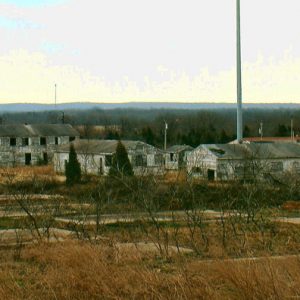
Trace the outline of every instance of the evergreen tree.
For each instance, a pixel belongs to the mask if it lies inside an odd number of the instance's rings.
[[[250,137],[251,136],[251,132],[250,128],[246,125],[244,126],[243,135],[245,137]]]
[[[149,145],[154,145],[154,143],[155,137],[153,132],[151,128],[149,127],[147,127],[142,129],[142,136],[146,143],[151,144]]]
[[[110,167],[109,175],[114,176],[133,176],[133,170],[131,164],[129,160],[127,151],[125,147],[121,142],[122,141],[118,141],[118,142],[115,154],[113,155],[111,169]]]
[[[276,133],[276,136],[281,137],[289,136],[290,132],[288,128],[283,124],[279,124],[278,127],[278,129]]]
[[[66,180],[67,185],[72,185],[75,183],[76,183],[80,182],[81,178],[81,169],[80,164],[78,161],[76,152],[74,147],[71,143],[69,155],[69,159],[68,163],[66,160],[65,170]]]
[[[222,129],[220,136],[220,140],[219,138],[220,143],[228,143],[230,141],[230,137],[229,137],[224,129]]]

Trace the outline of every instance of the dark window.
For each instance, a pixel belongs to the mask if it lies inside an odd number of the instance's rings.
[[[46,145],[46,137],[40,137],[40,145]]]
[[[55,145],[58,145],[59,143],[58,137],[55,137]]]
[[[294,172],[295,170],[298,174],[300,171],[300,163],[295,161],[294,163],[293,161],[293,166]]]
[[[174,161],[174,153],[170,153],[170,161]]]
[[[16,146],[16,138],[10,138],[10,146]]]
[[[75,137],[69,137],[69,141],[71,142],[75,140]]]
[[[198,167],[192,167],[192,171],[193,173],[197,173],[202,174],[203,172],[202,173],[202,168]]]
[[[112,164],[112,155],[106,155],[105,158],[105,165],[107,166],[111,166]]]
[[[22,138],[22,146],[28,146],[29,144],[29,138]]]

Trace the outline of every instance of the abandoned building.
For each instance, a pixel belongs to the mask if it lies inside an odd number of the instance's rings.
[[[176,170],[185,169],[186,167],[187,158],[187,154],[193,150],[194,148],[188,145],[174,145],[166,150],[165,157],[165,166],[166,170]]]
[[[243,143],[300,143],[300,137],[298,136],[293,136],[291,137],[245,137],[242,139]],[[237,144],[238,142],[239,141],[235,140],[229,143],[233,144]]]
[[[295,143],[265,143],[259,144],[211,144],[201,145],[187,155],[187,168],[188,174],[192,177],[201,178],[211,180],[232,180],[237,179],[245,180],[277,178],[289,172],[300,174],[300,145]]]
[[[73,143],[83,174],[107,175],[111,166],[113,154],[115,153],[118,142],[117,140],[81,140],[77,140]],[[163,152],[159,149],[140,141],[122,141],[128,153],[128,157],[131,163],[135,175],[145,175],[149,174],[158,175],[163,174],[164,168],[164,163]],[[54,155],[54,167],[57,172],[65,172],[65,163],[69,158],[70,145],[61,145]]]
[[[40,164],[47,163],[52,160],[53,154],[58,146],[64,144],[68,144],[79,137],[78,133],[71,125],[65,124],[37,124],[31,125],[16,124],[12,125],[0,125],[0,165],[7,167],[22,165]]]

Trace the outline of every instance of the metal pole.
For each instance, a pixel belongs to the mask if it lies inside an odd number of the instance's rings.
[[[55,111],[57,107],[57,84],[55,84]]]
[[[263,124],[261,121],[260,126],[260,130],[259,131],[261,139],[262,141],[263,135]]]
[[[293,123],[293,119],[291,119],[291,140],[294,141],[294,136]]]
[[[167,146],[167,135],[168,125],[165,121],[165,125],[164,138],[164,149],[166,152]]]
[[[240,0],[236,0],[236,10],[237,18],[236,22],[237,30],[236,29],[237,37],[237,139],[239,143],[241,143],[243,138],[243,130],[242,109],[242,84],[241,63],[241,43],[240,22]]]

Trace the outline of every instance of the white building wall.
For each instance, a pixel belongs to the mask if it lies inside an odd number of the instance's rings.
[[[105,165],[105,158],[106,154],[77,154],[77,158],[81,166],[83,174],[101,175],[101,170],[103,171],[102,175],[108,175],[110,167]],[[143,166],[133,166],[133,170],[135,175],[139,175],[139,176],[152,174],[155,175],[162,175],[164,172],[162,165],[156,164],[155,161],[154,155],[150,154],[151,155],[147,155],[147,166],[141,167]],[[54,153],[53,162],[55,171],[59,173],[65,173],[65,161],[69,161],[69,153]],[[129,159],[131,163],[134,158],[132,155],[128,155]],[[102,169],[101,166],[101,159],[102,161]],[[106,155],[111,155],[110,153]]]
[[[91,154],[87,155],[83,154],[77,154],[77,158],[81,166],[81,171],[82,169],[83,174],[104,175],[107,175],[109,171],[110,167],[105,165],[105,154],[100,155],[96,154]],[[65,165],[66,161],[69,161],[69,153],[55,153],[54,156],[53,160],[54,166],[55,171],[59,173],[64,173],[65,171]]]
[[[212,155],[207,149],[203,148],[198,148],[193,151],[188,153],[187,156],[187,170],[188,174],[194,176],[192,177],[207,178],[207,174],[208,170],[212,170],[216,172],[217,170],[217,160],[216,156]]]
[[[48,162],[52,161],[54,153],[56,150],[58,145],[69,143],[69,136],[62,136],[58,137],[52,136],[45,136],[46,140],[46,145],[40,145],[40,137],[28,137],[28,145],[23,145],[22,140],[23,142],[23,137],[16,137],[16,146],[10,146],[10,137],[0,137],[0,166],[7,166],[25,165],[25,154],[31,154],[31,164],[34,165],[43,160],[44,153],[47,153]],[[55,144],[55,138],[58,138],[58,144]]]
[[[263,179],[267,173],[277,177],[284,176],[285,173],[289,172],[297,174],[300,174],[300,158],[271,159],[273,158],[248,160],[236,159],[224,159],[220,158],[204,148],[199,147],[187,155],[187,173],[193,177],[202,178],[207,178],[208,170],[215,171],[215,179],[220,180],[230,180],[254,177]],[[275,168],[282,165],[282,168],[277,169]]]
[[[165,165],[166,169],[171,170],[178,170],[179,168],[179,155],[177,153],[173,153],[173,157],[171,161],[171,153],[166,153],[165,156]]]

